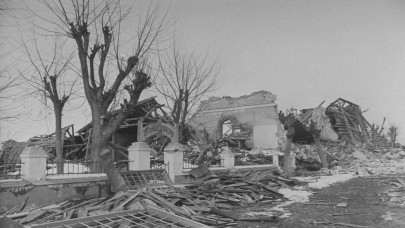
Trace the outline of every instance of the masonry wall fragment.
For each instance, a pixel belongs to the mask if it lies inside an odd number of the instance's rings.
[[[252,138],[245,143],[252,147],[259,146],[263,148],[278,148],[278,138],[276,135],[278,131],[277,120],[277,104],[275,103],[276,97],[274,94],[266,91],[259,91],[251,94],[239,97],[212,97],[207,100],[202,102],[197,112],[190,121],[190,124],[198,131],[206,131],[212,141],[223,137],[223,133],[222,124],[228,120],[235,126],[239,125],[242,132],[251,131]]]

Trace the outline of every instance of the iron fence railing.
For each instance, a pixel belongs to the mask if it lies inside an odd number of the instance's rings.
[[[261,165],[267,165],[274,164],[273,160],[273,156],[269,155],[264,155],[260,154],[262,155],[243,155],[235,156],[235,166],[242,166]]]
[[[22,163],[10,163],[0,162],[0,180],[13,179],[21,179],[21,167]]]
[[[166,168],[164,163],[164,159],[163,156],[159,156],[155,157],[151,156],[150,159],[150,169],[164,169]]]
[[[278,160],[280,160],[278,162],[280,167],[283,167],[284,160],[284,156],[278,156]]]
[[[104,173],[104,168],[101,162],[81,161],[63,161],[63,173],[58,173],[57,168],[57,162],[53,161],[55,162],[47,162],[47,168],[46,175],[58,175],[81,174],[93,174]],[[119,160],[121,161],[116,161],[114,162],[114,166],[120,171],[124,171],[128,170],[129,162],[131,161],[127,160]]]
[[[202,161],[201,163],[197,164],[194,163],[195,159],[190,159],[186,157],[184,157],[183,160],[183,169],[193,169],[198,167],[198,166],[203,164],[204,165],[207,167],[224,167],[224,159],[217,159],[213,158],[208,160]]]

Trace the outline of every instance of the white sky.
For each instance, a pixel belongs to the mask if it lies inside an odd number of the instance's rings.
[[[405,1],[347,0],[326,1],[322,0],[270,1],[246,0],[200,0],[196,1],[182,0],[173,0],[170,7],[168,19],[176,19],[176,34],[188,49],[217,58],[221,68],[219,76],[221,84],[212,95],[219,96],[239,96],[262,90],[270,91],[277,96],[277,104],[281,110],[293,107],[298,109],[315,107],[325,99],[327,105],[340,97],[358,104],[363,110],[370,109],[364,114],[371,123],[381,124],[383,117],[387,118],[386,129],[390,123],[400,127],[399,141],[405,145],[405,23]],[[41,117],[39,110],[42,106],[32,101],[25,108],[30,110],[31,117],[12,122],[0,122],[0,141],[12,138],[25,142],[31,136],[53,132],[53,118],[49,117],[45,120],[33,121]],[[74,123],[77,130],[90,120],[89,113],[65,113],[64,125]],[[0,33],[2,37],[12,34],[7,32],[8,27],[0,27]],[[34,7],[38,4],[33,1],[24,1]],[[160,3],[163,9],[169,3],[165,1]],[[21,5],[21,1],[12,1],[11,4]],[[2,65],[8,60],[0,59]]]

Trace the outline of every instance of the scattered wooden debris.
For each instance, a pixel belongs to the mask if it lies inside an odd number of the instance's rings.
[[[26,201],[2,214],[15,222],[29,226],[53,222],[64,223],[62,221],[87,219],[89,217],[107,216],[116,213],[128,211],[151,211],[155,214],[181,218],[184,223],[192,225],[193,221],[211,226],[223,227],[235,225],[235,221],[255,221],[272,222],[276,221],[276,217],[267,217],[263,216],[255,217],[237,215],[231,212],[234,207],[263,202],[283,201],[283,195],[277,192],[278,187],[290,187],[301,183],[295,180],[283,178],[276,170],[254,170],[246,172],[234,173],[223,173],[217,176],[211,173],[200,176],[193,182],[188,184],[183,188],[175,188],[171,186],[164,188],[156,188],[146,187],[136,190],[128,190],[124,192],[119,192],[112,196],[92,199],[80,202],[71,200],[53,204],[38,208],[31,208],[25,207]],[[124,226],[123,221],[115,221],[117,227]],[[158,207],[160,211],[153,209]]]
[[[388,186],[386,190],[383,192],[384,194],[385,199],[387,199],[389,205],[396,206],[405,207],[405,179],[404,177],[400,178],[402,177],[393,176],[393,177],[385,179],[383,182],[384,183]]]
[[[318,222],[314,221],[314,224],[321,224],[333,226],[337,226],[350,227],[361,228],[365,228],[368,226],[354,225],[356,224],[341,223],[325,222]]]
[[[347,213],[333,214],[329,214],[327,215],[334,216],[342,216],[353,215],[357,215],[366,214],[368,213],[360,212],[358,213]]]

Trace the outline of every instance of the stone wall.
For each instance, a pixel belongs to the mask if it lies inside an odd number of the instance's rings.
[[[106,177],[104,178],[89,178],[57,180],[42,181],[30,182],[26,181],[10,182],[0,182],[0,208],[5,208],[9,209],[13,207],[22,204],[26,199],[26,207],[38,207],[67,200],[83,200],[98,197],[110,195],[110,185]]]
[[[232,124],[243,124],[253,130],[253,146],[259,146],[263,148],[278,148],[278,138],[276,135],[278,131],[277,122],[277,106],[275,102],[276,96],[269,92],[263,91],[251,93],[253,94],[234,98],[232,97],[212,97],[207,100],[202,102],[197,112],[190,122],[192,126],[199,130],[206,130],[210,139],[216,139],[221,138],[222,134],[221,129],[222,123],[227,120],[231,120]]]

